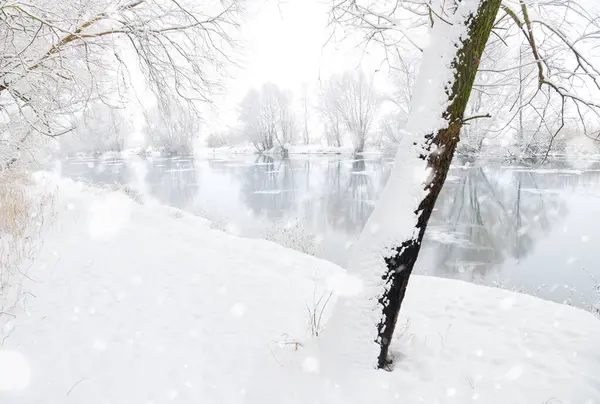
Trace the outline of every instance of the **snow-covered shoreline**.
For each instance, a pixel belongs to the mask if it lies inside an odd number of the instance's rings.
[[[259,153],[254,146],[247,146],[226,146],[214,148],[204,147],[196,149],[190,154],[174,154],[152,149],[143,150],[139,149],[127,149],[120,152],[116,151],[107,151],[100,153],[87,153],[81,152],[65,156],[66,160],[91,159],[107,160],[118,159],[124,159],[137,156],[145,156],[149,158],[169,158],[188,157],[192,156],[198,158],[232,158],[250,156],[262,156],[283,157],[281,150],[273,150]],[[526,166],[544,166],[540,163],[546,163],[567,161],[579,169],[583,170],[590,165],[600,160],[600,154],[590,153],[550,153],[547,157],[543,154],[536,156],[502,155],[494,151],[494,153],[478,153],[476,157],[458,153],[455,160],[459,161],[470,161],[521,162],[526,163]],[[356,156],[371,157],[393,157],[394,153],[392,149],[387,150],[369,147],[359,154],[355,153],[352,147],[332,147],[317,145],[292,145],[287,152],[287,156],[291,157],[308,156],[336,156],[352,158]]]
[[[211,228],[207,220],[148,201],[136,202],[121,192],[103,190],[67,180],[46,176],[45,186],[57,187],[55,198],[57,216],[53,226],[47,231],[41,253],[28,274],[25,290],[31,294],[2,328],[4,342],[0,351],[0,380],[0,402],[13,404],[41,402],[105,404],[109,403],[303,403],[319,401],[329,403],[408,403],[519,403],[566,402],[591,404],[600,400],[600,321],[588,312],[521,294],[452,280],[413,276],[394,343],[397,362],[393,372],[349,369],[330,354],[318,339],[311,339],[307,309],[319,308],[317,301],[330,290],[344,294],[348,288],[341,267],[264,241],[239,238]],[[324,323],[334,303],[332,299],[325,308]]]
[[[383,155],[390,152],[385,150],[374,148],[367,148],[360,153],[356,153],[352,147],[344,146],[339,147],[331,146],[324,146],[316,144],[308,145],[292,145],[287,148],[287,155],[337,155],[352,156],[357,154],[361,155]],[[277,155],[282,155],[281,150],[275,149],[260,153],[252,146],[243,147],[229,146],[215,148],[203,148],[195,150],[195,154],[200,156],[207,155],[217,155],[222,154],[227,155],[250,154]]]
[[[275,149],[263,152],[259,152],[255,147],[251,145],[246,146],[226,146],[213,148],[207,147],[203,147],[195,149],[193,154],[198,157],[215,156],[232,156],[261,155],[282,156],[281,149]],[[144,155],[150,157],[177,157],[177,154],[163,152],[159,150],[149,149],[145,150],[137,148],[120,151],[107,151],[100,153],[88,153],[80,152],[68,156],[68,158],[94,158],[105,159],[124,158],[132,156]],[[339,147],[315,145],[291,145],[287,151],[288,155],[334,155],[352,156],[357,155],[352,147]],[[362,152],[357,154],[364,155],[382,155],[389,154],[392,152],[374,148],[367,148]]]

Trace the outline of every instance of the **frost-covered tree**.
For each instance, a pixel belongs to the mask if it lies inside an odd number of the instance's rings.
[[[397,154],[392,174],[360,238],[349,262],[350,284],[362,286],[353,295],[342,297],[330,322],[332,349],[339,349],[342,355],[350,356],[352,362],[384,368],[390,364],[389,346],[411,273],[418,256],[425,231],[437,198],[446,178],[463,126],[474,118],[465,114],[473,86],[492,31],[500,21],[511,20],[528,44],[536,71],[534,86],[530,98],[523,104],[532,106],[535,97],[560,99],[561,122],[555,134],[562,128],[566,105],[570,104],[580,112],[598,113],[598,106],[590,96],[596,87],[600,91],[598,70],[584,52],[598,43],[598,17],[576,0],[529,1],[475,0],[431,0],[366,2],[355,0],[339,0],[332,9],[332,17],[337,22],[364,30],[367,38],[374,38],[387,47],[403,41],[419,47],[408,31],[416,27],[422,35],[424,27],[428,27],[428,46],[424,47],[420,69],[413,89],[408,119]],[[388,34],[397,42],[385,39]]]
[[[269,150],[278,145],[285,154],[293,139],[295,128],[295,120],[292,105],[292,97],[291,92],[283,90],[273,83],[264,83],[260,90],[251,89],[240,103],[239,110],[239,118],[243,130],[259,152]]]
[[[160,0],[31,0],[27,1],[5,0],[0,3],[0,140],[0,165],[4,167],[14,163],[42,134],[51,139],[73,130],[74,116],[86,108],[92,100],[119,107],[125,103],[131,78],[128,67],[137,64],[161,106],[177,100],[193,106],[197,102],[210,101],[210,92],[215,86],[223,63],[227,61],[240,7],[239,0],[180,1]]]
[[[274,111],[276,126],[275,137],[280,147],[287,153],[289,146],[293,141],[295,129],[295,117],[292,106],[292,92],[279,89],[277,86],[270,86],[267,88],[263,88],[263,95],[265,98],[265,102],[270,104],[269,109]]]
[[[376,91],[371,80],[368,79],[364,71],[360,70],[356,72],[346,72],[338,79],[338,85],[343,89],[340,93],[342,96],[339,105],[341,110],[339,110],[346,128],[352,136],[354,144],[354,150],[359,153],[363,151],[379,106],[381,102],[381,97]]]
[[[75,121],[75,128],[73,132],[65,135],[61,140],[67,143],[67,149],[74,140],[82,145],[76,151],[94,152],[98,153],[106,151],[122,151],[125,146],[125,141],[128,135],[134,130],[132,122],[127,118],[125,109],[119,109],[112,107],[100,102],[95,102],[88,104],[86,113],[82,115],[79,119]]]
[[[325,127],[324,134],[328,145],[331,146],[341,147],[342,144],[343,126],[341,115],[339,113],[339,101],[341,97],[340,93],[341,89],[331,77],[326,83],[320,82],[319,95],[318,110]]]
[[[88,153],[99,153],[110,150],[113,151],[121,151],[124,146],[126,136],[128,132],[132,130],[131,125],[125,114],[124,110],[110,107],[100,102],[90,102],[87,108],[87,112],[78,117],[74,121],[74,130],[57,139],[61,155],[68,155],[81,152]]]
[[[406,117],[403,112],[390,112],[381,117],[378,123],[378,146],[384,150],[394,151],[400,142],[402,136],[401,134],[406,122]]]
[[[334,132],[335,136],[339,136],[339,123],[341,122],[345,130],[351,135],[355,152],[360,153],[364,150],[365,145],[382,99],[362,69],[357,71],[349,71],[329,79],[325,88],[321,93],[321,109],[323,114],[329,122],[330,129]]]
[[[309,119],[309,114],[310,98],[307,83],[303,83],[301,90],[301,99],[300,97],[302,116],[302,123],[301,121],[302,129],[302,142],[307,146],[310,142]]]
[[[146,125],[146,130],[147,142],[154,147],[162,150],[170,154],[190,154],[193,150],[193,146],[200,133],[200,120],[192,110],[183,106],[177,106],[173,107],[154,108],[147,112]]]
[[[396,114],[401,121],[405,121],[409,113],[410,102],[411,102],[413,88],[419,66],[417,56],[413,56],[406,52],[401,55],[397,55],[393,58],[394,63],[390,65],[391,69],[390,74],[394,86],[394,90],[391,96],[389,97],[396,107]]]
[[[274,128],[268,125],[266,118],[263,114],[262,105],[262,100],[260,92],[255,89],[250,89],[239,105],[239,113],[238,118],[241,124],[241,130],[248,138],[259,152],[269,150],[273,147],[274,137]]]

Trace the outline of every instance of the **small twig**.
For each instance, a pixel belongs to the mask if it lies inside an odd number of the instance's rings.
[[[79,380],[70,388],[66,394],[66,396],[68,396],[78,384],[87,379],[85,377]]]
[[[470,375],[465,375],[466,378],[469,384],[472,389],[475,389],[475,387],[470,377],[468,376]]]

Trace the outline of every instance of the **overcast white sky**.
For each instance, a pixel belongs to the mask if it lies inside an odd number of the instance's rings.
[[[321,76],[324,80],[333,73],[357,68],[360,64],[367,74],[372,74],[379,67],[382,57],[365,55],[362,48],[357,48],[354,41],[328,41],[330,34],[327,24],[330,0],[250,0],[248,10],[242,22],[241,36],[244,43],[241,67],[231,71],[232,78],[226,82],[227,94],[216,97],[215,102],[219,112],[212,113],[206,128],[217,128],[235,124],[236,117],[235,112],[238,103],[251,87],[259,87],[262,83],[270,81],[290,90],[298,97],[303,83],[315,86]]]
[[[248,9],[242,18],[240,31],[241,47],[236,53],[236,59],[240,60],[240,67],[230,69],[231,78],[225,81],[225,93],[213,96],[215,107],[207,110],[204,119],[203,135],[237,125],[237,106],[248,90],[253,87],[260,87],[263,83],[271,81],[283,88],[292,90],[298,100],[303,82],[309,84],[312,96],[316,93],[319,78],[326,79],[333,73],[354,69],[360,66],[369,75],[373,75],[376,85],[380,91],[388,92],[392,91],[388,73],[382,63],[384,56],[381,50],[370,48],[367,55],[362,46],[357,46],[359,38],[355,35],[354,40],[341,40],[342,35],[338,35],[337,40],[328,40],[332,31],[327,27],[329,8],[332,0],[248,0]],[[600,0],[588,0],[589,11],[600,9]],[[143,123],[140,119],[139,127],[143,128]]]

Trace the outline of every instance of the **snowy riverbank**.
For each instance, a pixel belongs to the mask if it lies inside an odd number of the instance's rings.
[[[205,147],[198,148],[194,150],[194,155],[198,157],[227,156],[252,155],[263,155],[282,156],[281,150],[275,148],[271,150],[259,153],[255,147],[251,145],[239,145],[237,146],[226,146],[213,148]],[[133,148],[120,151],[107,151],[100,153],[86,153],[82,152],[70,155],[70,158],[93,158],[106,159],[125,158],[133,156],[163,157],[174,157],[177,155],[172,153],[154,149],[145,149]],[[325,146],[313,144],[311,145],[291,145],[288,150],[288,155],[336,155],[351,156],[355,155],[354,148],[342,146],[343,147]],[[386,154],[386,151],[375,148],[368,148],[359,154],[366,155],[381,155]]]
[[[282,158],[282,153],[280,149],[275,149],[260,153],[251,145],[242,145],[240,146],[226,146],[214,148],[204,147],[195,149],[193,153],[179,154],[153,149],[144,149],[134,148],[121,151],[107,151],[100,153],[86,153],[82,152],[65,156],[66,160],[79,160],[86,159],[108,160],[134,158],[140,156],[148,158],[187,158],[191,156],[202,159],[221,158],[235,158],[249,156],[270,156],[276,158]],[[568,153],[550,153],[547,157],[543,154],[535,156],[512,154],[505,154],[500,151],[486,152],[479,152],[475,155],[458,153],[455,159],[455,164],[460,161],[478,162],[485,161],[502,162],[523,164],[528,167],[532,166],[545,167],[545,163],[552,162],[565,164],[578,170],[584,170],[600,160],[600,154],[591,152],[585,153],[575,150]],[[305,156],[325,156],[347,158],[356,158],[357,155],[352,147],[339,147],[316,145],[291,145],[286,154],[291,158]],[[392,157],[395,152],[391,149],[386,150],[372,147],[368,147],[358,155],[366,158],[379,156]]]
[[[68,403],[228,403],[394,403],[600,403],[600,321],[590,313],[524,295],[455,281],[415,276],[411,282],[394,346],[398,360],[393,372],[348,369],[310,338],[311,330],[307,309],[321,308],[316,302],[331,289],[344,293],[343,270],[328,262],[310,257],[266,241],[238,238],[210,228],[209,221],[147,201],[141,205],[122,193],[96,189],[76,182],[48,179],[58,187],[55,195],[56,219],[46,234],[41,253],[28,274],[23,290],[30,293],[3,326],[0,359],[0,402],[13,404],[45,402]],[[333,299],[325,309],[323,321],[327,318]]]
[[[317,144],[312,144],[308,145],[290,145],[287,150],[287,155],[341,155],[350,156],[355,155],[354,148],[349,146],[343,146],[339,147],[331,146],[325,146]],[[251,154],[259,154],[255,147],[250,146],[227,146],[216,148],[202,148],[195,150],[195,154],[200,156],[207,155],[228,155]],[[367,148],[359,154],[365,155],[381,155],[387,153],[383,150],[375,148]],[[281,149],[274,148],[274,149],[261,153],[267,155],[282,155]]]

